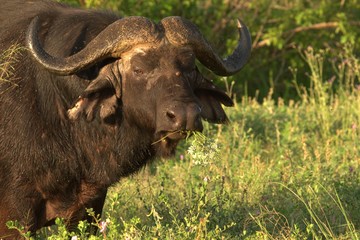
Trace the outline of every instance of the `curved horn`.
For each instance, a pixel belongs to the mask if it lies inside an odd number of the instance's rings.
[[[203,36],[197,27],[189,21],[180,17],[167,17],[162,20],[161,23],[165,29],[165,35],[170,42],[175,45],[190,45],[193,49],[197,57],[201,63],[216,74],[222,76],[227,76],[232,75],[239,71],[246,63],[250,57],[251,49],[251,36],[246,26],[242,21],[238,19],[238,30],[240,35],[240,39],[237,47],[232,54],[225,59],[221,59],[212,48],[208,42]]]
[[[153,42],[159,39],[160,32],[156,29],[156,25],[151,21],[143,17],[129,17],[121,19],[111,24],[107,27],[85,46],[85,48],[73,55],[63,58],[59,58],[48,54],[42,47],[37,35],[40,27],[40,21],[38,16],[32,20],[28,29],[26,41],[32,55],[41,65],[50,71],[62,75],[71,75],[92,65],[99,60],[109,57],[119,57],[121,53],[137,44],[144,43]]]

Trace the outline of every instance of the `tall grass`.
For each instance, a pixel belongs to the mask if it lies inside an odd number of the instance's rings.
[[[19,44],[15,44],[10,46],[6,51],[0,53],[0,84],[7,84],[8,87],[3,87],[1,92],[0,90],[0,94],[5,91],[12,87],[16,86],[16,84],[12,82],[11,82],[10,78],[11,79],[14,73],[14,65],[18,60],[19,55],[23,48],[18,45]]]
[[[294,77],[293,82],[296,86],[301,100],[297,102],[291,100],[287,104],[281,99],[273,100],[271,95],[260,105],[255,99],[244,97],[234,107],[227,110],[231,123],[227,125],[206,125],[204,133],[206,137],[199,135],[189,139],[179,147],[178,155],[170,160],[160,160],[156,163],[147,167],[138,174],[126,179],[110,189],[102,218],[91,213],[99,230],[98,234],[90,236],[85,231],[89,224],[81,221],[78,233],[67,232],[61,220],[57,221],[58,227],[43,229],[36,238],[65,239],[71,238],[76,239],[358,239],[360,223],[360,135],[360,120],[359,59],[353,56],[350,49],[337,59],[330,61],[324,58],[326,53],[309,48],[301,53],[308,66],[304,69],[292,69]],[[309,90],[297,85],[297,71],[307,71],[312,85]],[[333,66],[333,75],[327,80],[322,71],[325,64]]]

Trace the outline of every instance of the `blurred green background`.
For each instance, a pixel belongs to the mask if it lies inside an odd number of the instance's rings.
[[[307,75],[307,66],[301,54],[309,45],[315,49],[325,49],[327,59],[324,63],[324,78],[334,82],[332,67],[342,61],[336,57],[350,49],[357,57],[360,49],[360,4],[358,0],[319,0],[315,1],[305,0],[260,0],[256,1],[242,0],[185,0],[181,1],[173,0],[164,1],[156,0],[59,0],[74,6],[88,8],[105,9],[115,11],[121,16],[139,15],[147,17],[157,22],[166,16],[175,15],[184,17],[197,24],[205,36],[218,52],[225,57],[233,50],[237,42],[236,19],[240,18],[244,20],[251,32],[253,41],[252,57],[248,65],[239,73],[227,79],[228,84],[234,83],[233,93],[235,97],[246,96],[256,97],[260,102],[271,91],[275,100],[280,96],[287,101],[298,97],[293,79],[295,73],[299,84],[309,88],[310,81]],[[202,69],[205,74],[221,84],[225,84],[220,78],[211,74]]]

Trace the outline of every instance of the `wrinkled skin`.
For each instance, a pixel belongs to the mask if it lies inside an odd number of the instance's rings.
[[[157,155],[164,157],[173,155],[178,141],[186,136],[190,131],[202,131],[201,118],[213,122],[221,123],[227,120],[226,116],[220,104],[222,103],[228,106],[232,106],[232,101],[225,93],[203,77],[196,67],[194,54],[191,49],[175,47],[168,43],[163,43],[158,46],[148,45],[139,46],[123,54],[119,60],[115,60],[107,65],[100,71],[100,75],[88,86],[73,108],[68,111],[70,119],[76,120],[79,116],[84,115],[89,121],[94,118],[94,109],[100,108],[99,114],[102,119],[110,124],[117,119],[116,114],[122,112],[127,120],[132,123],[136,123],[137,127],[149,130],[153,133],[154,137],[152,145],[156,148]],[[103,99],[102,94],[109,89],[114,89],[114,95],[110,95]],[[118,106],[121,99],[122,106]],[[147,102],[153,104],[143,104]]]
[[[5,223],[10,220],[17,220],[29,231],[35,232],[39,228],[53,224],[56,217],[64,218],[69,228],[74,228],[79,220],[90,219],[86,214],[86,208],[93,208],[96,214],[101,214],[108,187],[125,177],[136,172],[157,157],[168,157],[174,154],[178,142],[185,137],[188,132],[202,130],[202,120],[221,124],[228,120],[221,105],[232,106],[232,100],[198,71],[195,62],[196,57],[193,49],[187,46],[174,46],[165,37],[154,43],[135,45],[115,57],[107,57],[80,71],[65,76],[49,71],[40,64],[28,50],[21,50],[16,55],[18,60],[13,63],[13,73],[8,81],[0,83],[0,200],[0,237],[12,239],[19,237],[18,232],[7,230]],[[1,53],[16,43],[23,47],[26,45],[26,29],[34,17],[40,13],[45,16],[38,34],[44,50],[55,56],[66,57],[75,53],[83,48],[108,25],[120,18],[107,13],[93,12],[89,15],[86,11],[65,8],[57,4],[44,1],[32,1],[10,0],[4,2],[0,11],[0,47]]]

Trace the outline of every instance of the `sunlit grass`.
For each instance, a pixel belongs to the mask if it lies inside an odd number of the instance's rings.
[[[45,229],[39,233],[38,238],[50,236],[54,239],[67,239],[71,237],[79,239],[358,239],[360,223],[360,124],[359,60],[352,55],[350,51],[332,63],[334,68],[334,76],[328,80],[322,74],[322,66],[327,60],[323,58],[323,53],[310,48],[303,52],[303,57],[310,68],[293,70],[296,85],[296,71],[308,71],[308,75],[312,82],[312,86],[309,90],[297,85],[300,102],[289,101],[286,105],[282,99],[273,100],[271,95],[260,104],[252,98],[244,97],[232,108],[226,109],[231,123],[224,125],[205,124],[204,134],[194,134],[182,143],[175,158],[168,160],[160,160],[144,169],[138,174],[125,179],[110,189],[102,218],[94,216],[99,233],[90,237],[84,230],[90,225],[81,221],[78,232],[67,232],[59,219],[57,228]]]
[[[1,93],[11,88],[16,86],[16,84],[11,81],[13,74],[15,70],[14,65],[18,60],[20,54],[23,49],[20,45],[16,44],[13,45],[5,51],[0,53],[0,84],[7,84],[7,87],[3,87],[3,89]]]
[[[145,169],[139,174],[123,181],[110,191],[104,216],[118,222],[116,232],[121,232],[131,239],[213,239],[337,239],[357,239],[359,235],[360,213],[359,165],[360,163],[359,142],[360,99],[357,84],[359,77],[356,72],[359,66],[358,59],[344,57],[338,66],[334,64],[334,81],[324,81],[321,70],[322,53],[309,48],[303,55],[308,64],[317,66],[309,68],[309,77],[314,81],[311,89],[298,88],[302,101],[286,104],[280,99],[276,102],[270,97],[261,104],[251,98],[244,98],[228,111],[231,123],[225,126],[206,125],[204,135],[194,136],[180,147],[177,157],[172,160],[165,160]],[[341,85],[335,91],[332,84]]]

